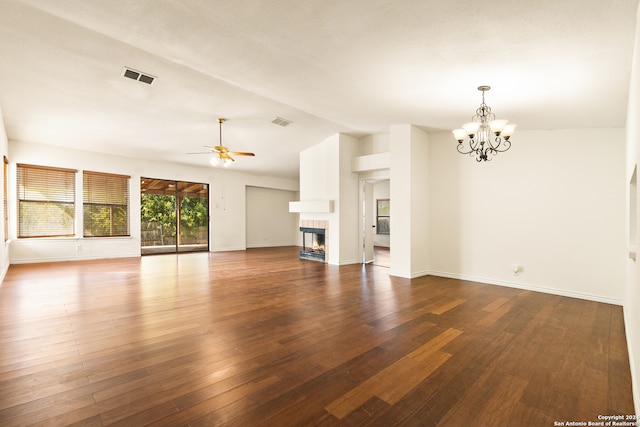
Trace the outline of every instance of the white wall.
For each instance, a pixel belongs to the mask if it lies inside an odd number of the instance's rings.
[[[430,179],[430,266],[432,274],[525,288],[619,304],[624,301],[625,225],[624,129],[586,129],[582,130],[521,131],[514,134],[512,150],[497,155],[491,162],[477,163],[474,159],[457,153],[456,144],[449,132],[431,134]],[[522,266],[518,275],[511,270],[514,265]]]
[[[341,265],[348,264],[354,264],[362,262],[362,244],[359,238],[360,234],[358,227],[360,221],[358,204],[360,199],[359,182],[359,175],[351,170],[352,159],[358,155],[358,139],[340,133],[338,141],[340,169],[339,172],[339,199],[338,206],[339,219],[340,257],[339,262]]]
[[[246,190],[247,230],[247,248],[282,246],[297,246],[299,231],[299,214],[289,213],[289,202],[297,197],[296,191],[290,191],[248,186]]]
[[[298,181],[263,177],[210,167],[204,167],[121,157],[32,143],[9,141],[10,182],[15,182],[15,163],[23,163],[131,175],[131,238],[98,238],[84,239],[80,237],[73,239],[16,239],[16,219],[15,190],[10,191],[9,216],[10,254],[11,262],[15,263],[140,256],[140,177],[161,178],[206,183],[210,184],[210,250],[215,251],[246,249],[246,186],[255,186],[293,191],[298,191]],[[81,203],[81,191],[77,191],[77,203]],[[82,250],[76,251],[79,243]]]
[[[331,187],[328,181],[329,174],[338,174],[338,162],[331,159],[331,151],[327,140],[300,152],[300,188],[299,201],[332,201],[335,209],[336,205],[336,201],[339,197],[338,190]],[[337,239],[336,231],[333,226],[337,220],[335,213],[317,212],[303,212],[299,214],[299,220],[320,220],[329,222],[329,229],[326,236],[329,244],[328,256],[327,263],[339,264],[339,245],[337,244],[333,247],[332,239]]]
[[[635,410],[636,414],[640,414],[640,263],[640,259],[634,260],[627,258],[626,262],[627,279],[626,283],[624,308],[625,314],[625,322],[632,374],[634,393]],[[640,25],[637,25],[632,67],[631,84],[629,94],[629,100],[627,116],[627,128],[626,139],[627,143],[626,188],[628,194],[630,189],[628,181],[631,176],[634,166],[640,164]],[[636,206],[635,217],[628,219],[640,223],[639,211]],[[640,8],[637,17],[637,22],[640,23]],[[636,203],[640,198],[640,194],[636,194]],[[635,190],[638,193],[637,186]]]
[[[390,150],[390,135],[387,133],[383,134],[372,134],[364,136],[359,139],[358,148],[358,155],[362,156],[367,155],[382,153],[388,153]]]
[[[429,214],[428,207],[431,202],[428,183],[430,179],[428,172],[429,156],[430,137],[427,132],[414,125],[391,125],[390,132],[391,166],[390,175],[390,214],[393,222],[390,237],[390,275],[409,278],[419,277],[428,274],[428,249],[431,244],[428,228],[429,220]]]
[[[359,177],[357,173],[351,172],[351,160],[358,155],[358,139],[342,134],[336,134],[320,143],[300,153],[300,201],[325,200],[331,200],[333,204],[333,212],[329,213],[307,212],[300,214],[300,220],[324,220],[329,222],[328,239],[329,246],[328,253],[328,263],[336,265],[353,264],[361,261],[361,248],[358,237],[358,223]]]

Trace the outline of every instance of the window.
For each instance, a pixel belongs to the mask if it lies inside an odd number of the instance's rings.
[[[390,234],[390,199],[377,199],[376,202],[377,207],[376,214],[376,231],[377,234],[388,235]]]
[[[84,171],[83,176],[83,207],[84,237],[100,237],[129,236],[129,176],[108,174],[104,173]]]
[[[17,170],[18,226],[18,237],[44,237],[75,236],[75,170],[30,165],[18,164]]]

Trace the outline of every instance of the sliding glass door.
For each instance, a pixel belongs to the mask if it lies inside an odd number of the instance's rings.
[[[202,251],[209,251],[209,222],[208,205],[209,194],[208,184],[147,178],[141,178],[141,247],[143,255],[150,254]]]
[[[208,211],[209,201],[207,184],[184,182],[177,182],[177,198],[178,238],[177,242],[178,252],[203,251],[209,249],[209,216]]]

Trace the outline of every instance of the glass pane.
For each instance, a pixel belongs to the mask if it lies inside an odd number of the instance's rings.
[[[380,199],[382,200],[377,200],[377,215],[380,216],[389,216],[390,214],[390,203],[389,199]]]
[[[96,205],[84,204],[84,236],[88,237],[111,236],[129,236],[128,221],[128,206],[100,205]]]
[[[143,254],[150,253],[158,253],[175,252],[176,240],[176,219],[175,196],[163,194],[149,194],[141,193],[141,244],[143,248]]]
[[[377,220],[377,234],[386,235],[390,234],[390,218],[388,217],[379,217]]]
[[[141,214],[142,254],[199,251],[205,251],[209,250],[208,239],[209,232],[208,227],[209,222],[208,211],[208,184],[141,178]]]
[[[34,237],[57,236],[74,236],[74,222],[75,207],[73,203],[42,202],[30,201],[19,201],[19,224],[18,237]]]
[[[182,197],[180,213],[180,246],[179,250],[201,250],[203,245],[208,245],[208,199],[200,197]]]

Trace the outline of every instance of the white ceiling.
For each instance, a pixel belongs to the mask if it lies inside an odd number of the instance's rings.
[[[0,104],[9,138],[128,156],[207,165],[207,155],[186,155],[218,142],[218,116],[229,119],[223,126],[223,143],[235,151],[255,151],[256,158],[238,157],[232,168],[262,175],[298,178],[298,153],[338,132],[360,136],[372,133],[387,133],[391,124],[411,123],[433,130],[450,130],[469,120],[481,100],[477,85],[492,85],[485,99],[497,115],[518,124],[518,130],[597,127],[624,127],[638,0],[452,0],[233,0],[0,0]],[[121,77],[124,66],[158,77],[151,86]],[[271,123],[277,116],[294,122],[286,128]]]

